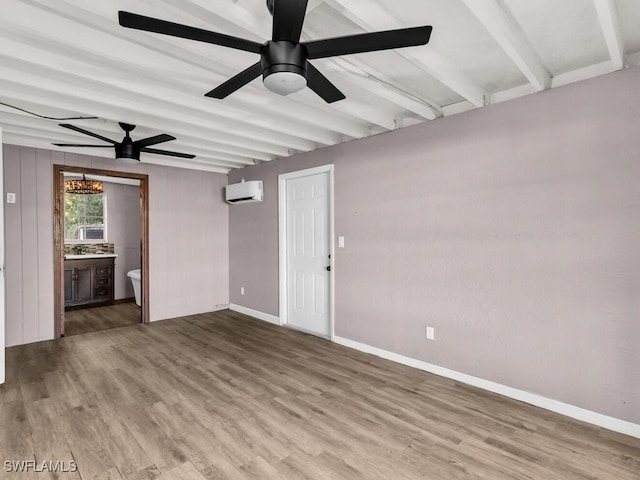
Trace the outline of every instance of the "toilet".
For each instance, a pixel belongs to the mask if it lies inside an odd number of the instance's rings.
[[[141,306],[141,269],[136,269],[128,272],[127,275],[131,280],[134,290],[135,297],[135,301],[136,305]]]

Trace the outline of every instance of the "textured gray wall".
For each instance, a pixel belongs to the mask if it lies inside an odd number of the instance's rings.
[[[336,335],[635,423],[640,423],[640,134],[640,67],[401,130],[233,172],[229,182],[258,179],[265,181],[265,203],[233,206],[230,210],[230,302],[278,316],[277,174],[329,163],[335,164],[335,233],[345,237],[346,249],[336,249],[335,276],[335,327]],[[436,341],[425,341],[425,325],[435,326]]]
[[[6,299],[6,346],[52,339],[54,334],[53,221],[53,164],[81,166],[93,168],[149,174],[149,201],[150,317],[152,321],[217,310],[228,303],[228,209],[221,192],[228,179],[226,175],[166,167],[142,163],[136,166],[122,165],[110,159],[9,145],[3,145],[5,192],[16,192],[17,204],[5,205]]]

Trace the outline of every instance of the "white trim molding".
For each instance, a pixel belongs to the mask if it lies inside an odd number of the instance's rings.
[[[640,438],[640,425],[598,413],[535,394],[486,380],[428,363],[338,336],[334,336],[333,341],[341,345],[405,365],[470,385],[520,401],[613,431],[634,437]]]
[[[615,0],[594,0],[595,6],[605,39],[613,67],[616,71],[625,67],[625,51],[621,28],[618,13],[616,7]]]
[[[507,9],[497,0],[462,0],[469,9],[485,27],[489,33],[502,48],[525,76],[536,91],[543,91],[550,87],[551,79],[539,56],[531,46],[515,20]]]
[[[3,159],[3,130],[0,126],[0,203],[0,231],[0,384],[5,384],[5,323],[6,319],[5,306],[5,263],[4,216],[4,203],[5,201],[3,183],[4,166]]]
[[[266,322],[280,326],[281,324],[280,318],[276,316],[259,311],[246,307],[238,305],[231,303],[228,308],[233,311],[247,315]]]

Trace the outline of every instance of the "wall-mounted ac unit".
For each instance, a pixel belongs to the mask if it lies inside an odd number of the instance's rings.
[[[226,201],[231,204],[236,204],[254,202],[259,202],[263,201],[263,181],[248,181],[235,184],[226,185]]]

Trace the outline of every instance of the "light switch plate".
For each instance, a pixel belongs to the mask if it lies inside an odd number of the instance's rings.
[[[15,204],[16,202],[16,194],[14,193],[7,193],[7,203],[10,204]]]
[[[338,239],[338,247],[340,248],[344,248],[345,245],[344,240],[344,236],[339,236]]]
[[[434,340],[435,334],[434,327],[427,326],[426,329],[426,338],[429,340]]]

